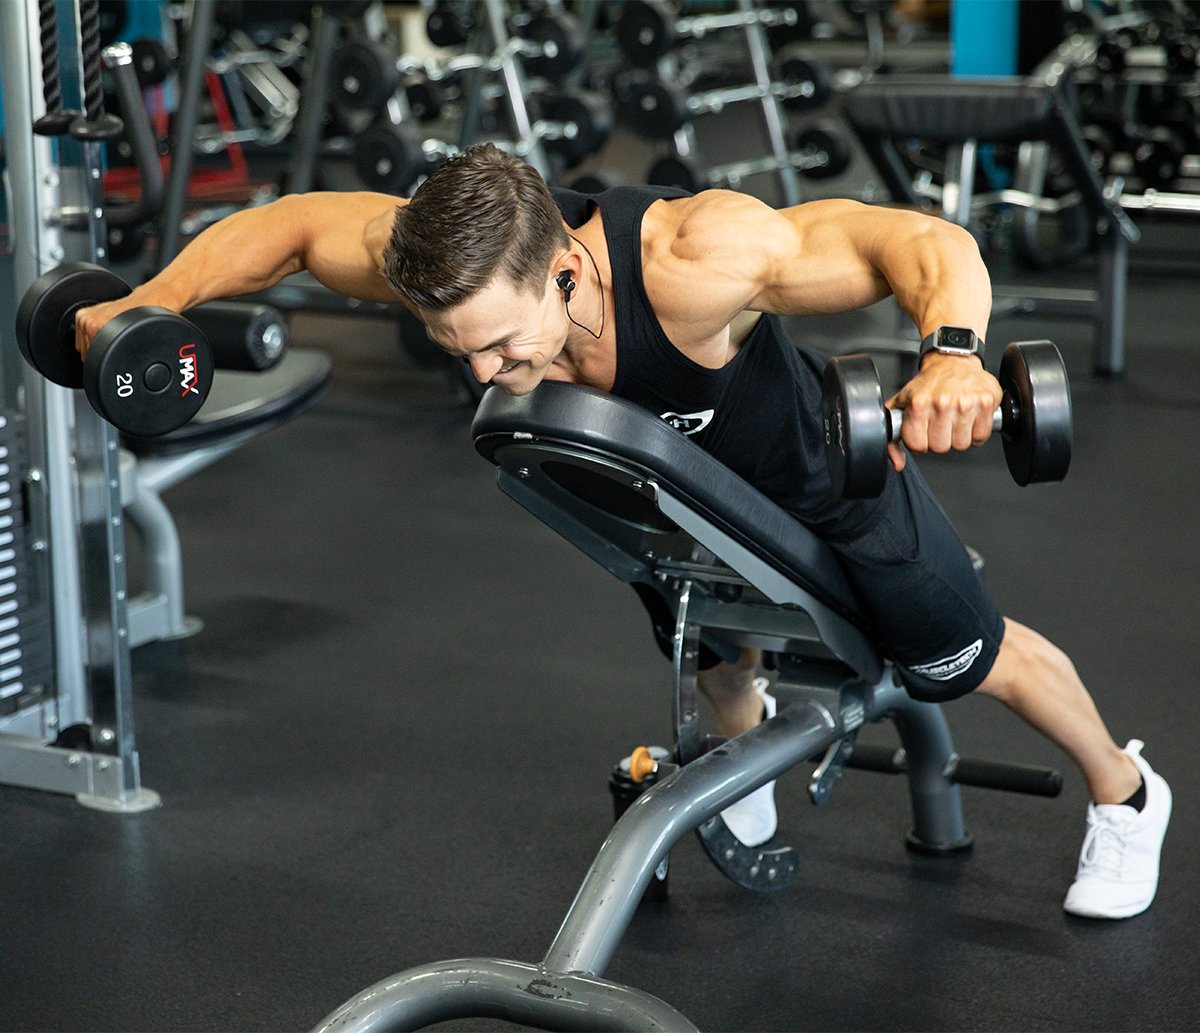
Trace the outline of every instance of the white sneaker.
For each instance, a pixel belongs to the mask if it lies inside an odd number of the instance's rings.
[[[762,786],[724,810],[721,815],[726,825],[737,839],[748,847],[755,847],[768,841],[775,833],[777,826],[777,815],[774,797],[775,781]],[[776,699],[765,690],[769,687],[769,680],[764,677],[754,679],[754,690],[762,701],[766,719],[774,717],[777,711]]]
[[[1146,910],[1154,898],[1158,884],[1161,847],[1171,813],[1172,795],[1168,785],[1139,754],[1145,743],[1131,739],[1124,751],[1137,765],[1145,785],[1146,803],[1140,812],[1129,806],[1088,804],[1087,829],[1075,880],[1068,892],[1063,905],[1066,912],[1082,917],[1119,919],[1134,916]]]

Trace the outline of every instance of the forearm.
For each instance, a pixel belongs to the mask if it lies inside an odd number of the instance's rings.
[[[992,305],[990,277],[974,239],[965,229],[933,217],[912,216],[915,221],[904,234],[889,234],[877,253],[877,268],[888,283],[899,304],[912,319],[922,338],[944,325],[968,327],[985,339]]]

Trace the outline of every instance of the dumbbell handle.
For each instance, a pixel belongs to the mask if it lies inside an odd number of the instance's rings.
[[[888,437],[890,441],[895,442],[899,441],[904,417],[903,410],[884,407],[884,411],[888,424]],[[993,431],[1001,431],[1004,425],[1005,411],[1003,403],[993,414]]]
[[[680,35],[700,39],[708,32],[757,24],[769,27],[782,25],[793,26],[797,24],[798,16],[794,8],[789,7],[774,11],[767,10],[721,14],[705,14],[678,19],[674,24],[675,32]]]

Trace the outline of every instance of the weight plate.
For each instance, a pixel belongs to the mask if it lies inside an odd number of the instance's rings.
[[[686,91],[676,84],[664,81],[647,72],[633,71],[618,77],[614,85],[618,114],[621,122],[646,139],[669,139],[690,120]]]
[[[540,55],[525,58],[525,68],[533,76],[552,79],[565,76],[577,67],[584,55],[584,36],[583,29],[575,18],[551,7],[533,16],[520,30],[521,38],[543,46],[544,52]]]
[[[674,187],[691,193],[695,193],[708,188],[709,184],[692,162],[680,157],[668,156],[656,161],[646,174],[646,183],[650,185]]]
[[[778,76],[785,87],[803,89],[801,93],[783,98],[782,103],[785,108],[796,111],[810,111],[827,103],[833,92],[833,77],[828,65],[824,62],[805,53],[794,51],[781,55],[778,64]]]
[[[364,185],[369,189],[399,194],[409,189],[425,167],[425,156],[419,139],[405,127],[391,124],[379,124],[368,129],[356,140],[353,157],[354,167]]]
[[[330,76],[332,92],[336,101],[352,109],[374,111],[384,106],[396,91],[398,84],[398,74],[395,55],[386,44],[365,40],[350,40],[339,45],[333,55]]]
[[[616,29],[618,45],[627,58],[636,65],[642,67],[653,67],[659,59],[670,51],[675,39],[675,15],[670,5],[663,0],[630,0],[625,5],[617,22]]]
[[[1073,432],[1071,396],[1065,366],[1057,347],[1050,341],[1009,343],[1004,352],[998,378],[1004,392],[1002,437],[1005,456],[1012,477],[1020,486],[1064,480],[1071,461]]]
[[[822,407],[826,457],[834,495],[838,498],[874,498],[881,494],[886,482],[887,468],[888,424],[877,370],[871,358],[865,355],[849,355],[829,359],[823,374]]]
[[[1183,144],[1174,133],[1164,127],[1155,127],[1145,131],[1147,135],[1134,146],[1132,154],[1134,170],[1146,186],[1157,189],[1169,187],[1179,176],[1185,153]]]
[[[61,265],[38,278],[26,291],[19,306],[16,323],[18,345],[23,356],[30,365],[53,383],[75,389],[83,387],[83,364],[75,347],[74,316],[79,309],[124,297],[130,293],[130,288],[123,280],[103,267],[83,262]]]
[[[613,120],[611,106],[604,95],[593,91],[580,91],[575,93],[558,96],[550,100],[546,107],[546,118],[551,121],[576,124],[576,135],[572,138],[563,138],[546,141],[546,146],[560,154],[570,169],[604,147],[611,132]]]
[[[143,87],[158,85],[165,81],[170,72],[171,64],[168,51],[162,42],[152,37],[145,37],[134,40],[131,45],[133,64],[138,82]]]
[[[848,168],[851,160],[851,149],[844,136],[840,133],[827,128],[810,127],[797,135],[794,149],[812,159],[812,164],[802,165],[798,168],[802,175],[809,179],[818,180],[832,178],[841,174]]]
[[[452,47],[463,46],[468,42],[470,26],[468,11],[460,3],[444,2],[437,3],[426,20],[426,33],[431,43],[438,47]]]
[[[411,114],[419,121],[423,123],[431,121],[439,117],[445,103],[445,90],[441,83],[426,79],[418,79],[405,86],[405,93]]]
[[[96,336],[84,368],[84,388],[93,407],[105,419],[125,433],[143,438],[165,434],[187,423],[203,405],[211,387],[213,375],[212,353],[204,336],[187,320],[169,310],[151,306],[131,309],[109,321]]]

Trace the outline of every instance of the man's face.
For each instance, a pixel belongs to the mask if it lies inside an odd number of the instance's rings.
[[[460,305],[448,310],[420,313],[431,339],[450,355],[468,362],[479,383],[493,383],[510,395],[526,395],[539,384],[565,344],[568,328],[562,309],[561,292],[550,289],[550,279],[540,297],[516,287],[504,276],[499,276],[488,286]]]

